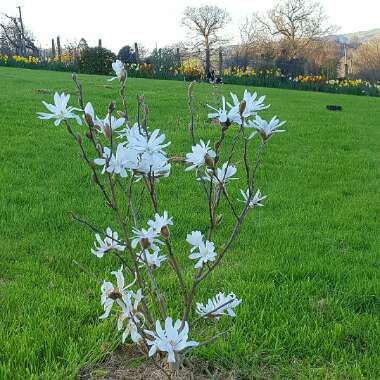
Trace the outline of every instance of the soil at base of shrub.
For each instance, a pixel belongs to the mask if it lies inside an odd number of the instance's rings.
[[[109,356],[105,358],[102,362],[84,367],[79,372],[77,376],[77,380],[167,380],[168,378],[162,370],[157,367],[152,361],[146,361],[146,356],[138,350],[136,346],[130,345],[124,345]],[[227,373],[219,369],[212,368],[205,362],[197,360],[191,363],[189,367],[184,367],[175,373],[170,373],[172,380],[235,380],[234,371]],[[169,369],[164,370],[169,374]]]

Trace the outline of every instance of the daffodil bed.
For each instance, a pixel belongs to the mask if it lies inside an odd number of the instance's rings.
[[[252,213],[224,266],[212,274],[203,298],[226,287],[243,299],[231,333],[196,352],[197,358],[234,372],[238,378],[376,378],[380,370],[380,277],[379,256],[380,251],[378,186],[380,178],[379,141],[380,102],[376,98],[256,88],[257,93],[267,95],[267,102],[274,104],[267,112],[269,118],[276,114],[287,121],[287,132],[272,141],[268,148],[259,180],[268,197],[264,209]],[[1,217],[0,296],[2,306],[0,316],[0,379],[74,378],[82,368],[100,360],[116,349],[121,340],[112,320],[101,322],[98,317],[102,312],[96,280],[107,278],[109,267],[118,264],[110,255],[96,262],[88,249],[93,243],[93,234],[70,220],[68,212],[75,211],[102,226],[107,215],[98,213],[101,196],[90,185],[86,168],[77,157],[77,147],[69,142],[64,130],[46,126],[34,116],[41,108],[40,103],[56,91],[75,92],[68,73],[29,70],[0,67],[0,128],[2,140],[0,176]],[[188,150],[187,85],[181,82],[129,79],[127,91],[130,95],[130,108],[135,109],[135,94],[142,91],[151,110],[149,124],[163,131],[173,143],[168,149],[171,155],[183,156]],[[170,205],[176,228],[172,233],[185,238],[188,224],[199,223],[202,191],[189,191],[190,181],[178,163],[171,169],[177,173],[168,179],[160,198]],[[215,139],[218,131],[207,120],[206,103],[212,104],[230,91],[241,95],[245,87],[234,85],[213,86],[198,83],[194,89],[196,128],[202,129],[202,135]],[[79,75],[95,108],[106,107],[117,86],[106,82],[105,77]],[[340,104],[344,111],[332,114],[324,108],[328,104]],[[163,267],[161,282],[174,284]],[[238,188],[232,182],[230,194],[238,194]]]
[[[279,69],[256,70],[250,67],[243,69],[236,67],[228,67],[223,70],[223,82],[226,84],[236,84],[252,86],[310,91],[367,96],[380,97],[380,83],[372,83],[359,79],[331,79],[318,75],[302,75],[294,77],[290,77],[283,75]],[[128,77],[138,78],[189,81],[195,80],[200,81],[206,80],[201,61],[197,59],[188,59],[183,61],[179,67],[172,67],[168,68],[156,67],[152,64],[143,63],[139,64],[127,64]],[[63,54],[60,61],[58,58],[45,60],[40,60],[34,57],[8,56],[0,54],[0,66],[4,66],[61,71],[77,71],[77,65],[74,58],[68,54]]]

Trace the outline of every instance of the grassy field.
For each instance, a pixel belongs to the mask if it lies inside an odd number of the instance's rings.
[[[198,356],[224,367],[237,369],[238,378],[372,379],[380,377],[380,210],[380,99],[268,89],[256,89],[273,104],[267,116],[274,114],[288,121],[285,133],[277,136],[269,143],[259,181],[260,189],[269,196],[264,208],[251,214],[225,264],[210,277],[198,298],[203,299],[221,290],[235,293],[243,299],[235,321],[221,321],[222,329],[230,323],[234,326],[230,335],[197,352]],[[104,228],[109,224],[109,215],[103,212],[100,196],[90,182],[86,168],[78,158],[77,148],[62,129],[47,125],[35,117],[35,112],[42,110],[41,100],[50,100],[54,90],[74,91],[70,74],[7,68],[0,68],[0,133],[2,144],[0,152],[0,238],[0,379],[55,379],[72,378],[83,365],[98,360],[118,344],[119,338],[113,321],[102,322],[97,318],[102,312],[99,301],[99,288],[95,281],[79,271],[73,263],[74,259],[86,265],[102,279],[110,278],[108,272],[118,264],[109,256],[100,261],[89,253],[94,235],[69,219],[68,212],[74,211]],[[187,132],[186,84],[179,82],[130,79],[127,86],[133,110],[136,92],[144,93],[150,108],[150,125],[164,130],[171,142],[170,153],[183,154],[191,149]],[[202,191],[191,175],[178,166],[173,168],[173,175],[160,185],[160,198],[174,217],[173,236],[183,240],[188,231],[202,228]],[[201,83],[194,88],[198,132],[208,139],[216,136],[215,128],[206,122],[205,102],[215,103],[221,94],[231,90],[241,94],[244,88],[239,86],[214,87]],[[105,77],[81,75],[86,100],[91,100],[97,109],[106,109],[109,99],[116,99],[116,84],[110,86]],[[343,105],[343,112],[330,112],[325,109],[326,104]],[[163,285],[172,283],[164,269]],[[237,196],[239,184],[233,184],[230,191]],[[181,262],[188,262],[185,250]]]

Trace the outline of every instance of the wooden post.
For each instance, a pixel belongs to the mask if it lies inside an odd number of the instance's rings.
[[[219,76],[221,80],[223,76],[223,53],[221,45],[219,48]]]
[[[21,33],[19,37],[20,41],[19,42],[20,55],[25,57],[26,53],[26,52],[24,40],[24,26],[22,17],[21,6],[17,6],[17,7],[19,11],[19,18]]]
[[[136,41],[134,44],[134,48],[136,63],[139,63],[139,56],[138,45]]]
[[[344,53],[345,57],[344,70],[344,78],[347,80],[349,77],[348,67],[347,54],[347,48],[345,44],[344,47]]]
[[[55,41],[53,37],[52,42],[52,54],[53,60],[56,56]]]
[[[180,67],[181,65],[181,61],[180,50],[178,46],[176,49],[176,53],[177,67]]]
[[[62,55],[62,53],[60,41],[60,37],[58,35],[57,37],[57,48],[58,56],[58,60],[61,61]]]
[[[102,39],[99,39],[98,42],[98,48],[102,48]]]

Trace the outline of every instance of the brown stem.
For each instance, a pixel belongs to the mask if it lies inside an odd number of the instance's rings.
[[[93,162],[90,161],[86,153],[82,143],[77,137],[72,130],[68,122],[65,120],[66,127],[68,132],[75,140],[80,148],[82,155],[83,160],[86,162],[90,169],[92,173],[93,179],[95,183],[100,189],[107,202],[108,206],[112,207],[112,203],[111,200],[104,187],[101,183],[98,176],[94,166]]]
[[[162,320],[165,320],[167,315],[166,312],[166,306],[165,301],[157,284],[151,269],[147,261],[145,249],[140,253],[140,257],[142,257],[145,264],[149,280],[150,280],[151,284],[152,287],[155,293],[160,313]]]

